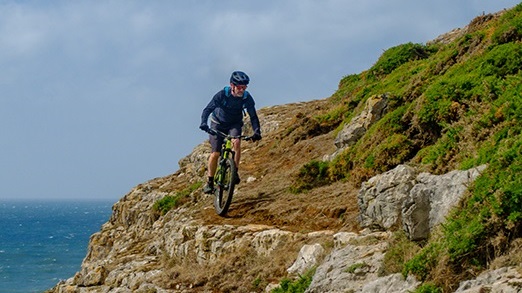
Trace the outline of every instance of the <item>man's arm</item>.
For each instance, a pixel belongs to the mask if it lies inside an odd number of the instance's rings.
[[[251,96],[250,97],[249,101],[245,104],[247,112],[248,112],[253,131],[254,131],[254,135],[257,139],[255,140],[260,140],[261,138],[261,131],[259,119],[257,115],[257,111],[256,110],[254,101]]]
[[[201,124],[200,129],[202,125],[207,125],[208,119],[209,117],[212,113],[217,107],[218,103],[218,97],[219,93],[216,93],[209,103],[207,105],[203,110],[201,116]]]

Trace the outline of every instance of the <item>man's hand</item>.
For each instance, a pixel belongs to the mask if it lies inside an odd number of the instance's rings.
[[[254,133],[254,135],[252,137],[252,141],[255,141],[253,142],[261,140],[262,136],[258,133]]]
[[[204,131],[208,133],[210,129],[208,125],[205,123],[203,124],[201,124],[199,128]]]

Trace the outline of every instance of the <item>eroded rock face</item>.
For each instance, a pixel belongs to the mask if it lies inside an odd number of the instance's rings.
[[[481,274],[474,280],[463,281],[455,292],[464,293],[478,293],[482,292],[501,293],[515,293],[522,292],[522,275],[518,269],[514,267],[505,267],[492,271],[487,271]]]
[[[484,165],[464,171],[457,170],[441,175],[434,175],[426,173],[422,173],[417,176],[415,185],[410,191],[408,196],[404,202],[401,211],[402,215],[403,227],[412,240],[421,240],[427,238],[431,229],[444,221],[450,210],[458,204],[468,187],[480,174],[487,166]]]
[[[358,194],[358,203],[360,212],[359,221],[362,227],[374,229],[386,230],[400,225],[401,209],[404,201],[415,184],[415,180],[417,173],[415,169],[406,165],[399,165],[394,169],[379,175],[375,176],[363,183]]]
[[[91,237],[87,255],[79,272],[73,277],[58,284],[51,292],[145,292],[149,291],[164,292],[194,292],[189,288],[173,289],[164,283],[169,277],[165,270],[163,259],[194,258],[199,265],[219,262],[222,256],[242,250],[251,252],[260,257],[270,259],[274,251],[281,250],[300,241],[322,238],[322,242],[312,242],[303,246],[295,261],[287,270],[290,276],[302,274],[312,267],[316,267],[316,273],[307,292],[407,292],[416,288],[420,284],[412,277],[404,278],[400,275],[378,276],[391,234],[390,228],[403,226],[412,238],[423,238],[437,224],[444,220],[446,214],[462,195],[467,186],[484,170],[485,166],[463,171],[455,171],[442,175],[419,173],[412,167],[401,165],[395,169],[372,178],[362,186],[359,192],[360,218],[362,225],[369,228],[357,233],[348,232],[318,231],[305,234],[263,225],[202,225],[181,208],[158,219],[150,211],[154,202],[166,194],[146,183],[139,185],[114,205],[112,218],[102,226],[102,230]],[[461,284],[460,292],[477,292],[483,288],[505,288],[505,293],[514,288],[513,281],[520,277],[512,270],[500,270]],[[326,255],[325,239],[331,239],[333,246]],[[271,289],[278,284],[270,284]]]
[[[205,225],[189,216],[183,209],[173,211],[157,219],[152,212],[152,206],[156,200],[166,195],[147,184],[141,184],[114,205],[113,214],[108,222],[102,226],[101,231],[92,235],[88,248],[88,252],[80,270],[75,276],[58,284],[51,292],[135,292],[141,290],[153,290],[144,292],[181,292],[168,287],[165,281],[169,279],[165,271],[165,259],[191,259],[200,264],[209,264],[219,262],[222,256],[239,251],[250,251],[259,257],[270,258],[275,250],[283,251],[297,241],[332,236],[332,232],[325,231],[306,234],[288,231],[265,225],[247,225],[243,226],[223,225]]]
[[[383,232],[376,232],[367,234],[363,234],[340,232],[334,236],[334,249],[317,268],[313,280],[306,292],[355,292],[360,291],[365,284],[378,278],[378,274],[387,246],[387,240],[391,235],[391,233]]]
[[[317,243],[310,245],[304,245],[301,249],[296,260],[292,266],[287,269],[289,274],[304,274],[307,270],[311,269],[318,264],[325,251],[323,247]]]
[[[362,226],[373,229],[385,230],[395,227],[402,227],[413,241],[427,238],[431,229],[443,221],[448,213],[461,199],[469,184],[475,180],[486,167],[485,165],[463,171],[456,170],[442,175],[434,175],[426,173],[418,173],[414,168],[404,165],[400,165],[395,168],[382,174],[375,176],[363,183],[358,195],[358,201],[360,213],[359,220]]]
[[[340,131],[335,140],[335,144],[338,149],[344,148],[354,144],[361,138],[368,129],[386,113],[388,102],[388,96],[385,94],[369,98],[366,103],[365,109],[359,115],[355,117]]]
[[[409,275],[406,279],[400,274],[394,274],[379,278],[366,284],[357,292],[366,293],[382,293],[387,292],[392,293],[408,293],[412,292],[419,286],[421,282],[417,281],[414,276]]]

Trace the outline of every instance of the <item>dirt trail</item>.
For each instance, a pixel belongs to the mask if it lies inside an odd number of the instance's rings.
[[[339,182],[307,192],[298,194],[290,193],[289,188],[296,177],[299,169],[312,159],[319,159],[335,151],[334,136],[330,133],[311,137],[295,142],[296,137],[302,136],[306,129],[306,125],[297,125],[301,122],[321,111],[326,100],[300,103],[300,107],[290,106],[260,110],[260,117],[278,117],[280,125],[278,129],[264,136],[262,141],[258,143],[244,143],[240,171],[242,183],[237,186],[235,195],[227,217],[221,217],[216,215],[212,207],[212,200],[210,196],[204,198],[203,208],[194,214],[207,224],[228,224],[235,225],[258,224],[273,226],[283,229],[306,232],[329,229],[334,230],[358,230],[356,219],[358,213],[356,197],[357,189],[348,182]],[[288,135],[290,127],[298,128]],[[251,182],[247,182],[249,177],[256,179]]]

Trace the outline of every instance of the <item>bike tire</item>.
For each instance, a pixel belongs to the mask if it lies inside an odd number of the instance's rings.
[[[227,158],[220,164],[218,172],[220,172],[220,179],[215,185],[214,207],[217,214],[224,217],[227,213],[229,208],[232,201],[235,185],[236,164],[232,158]]]

